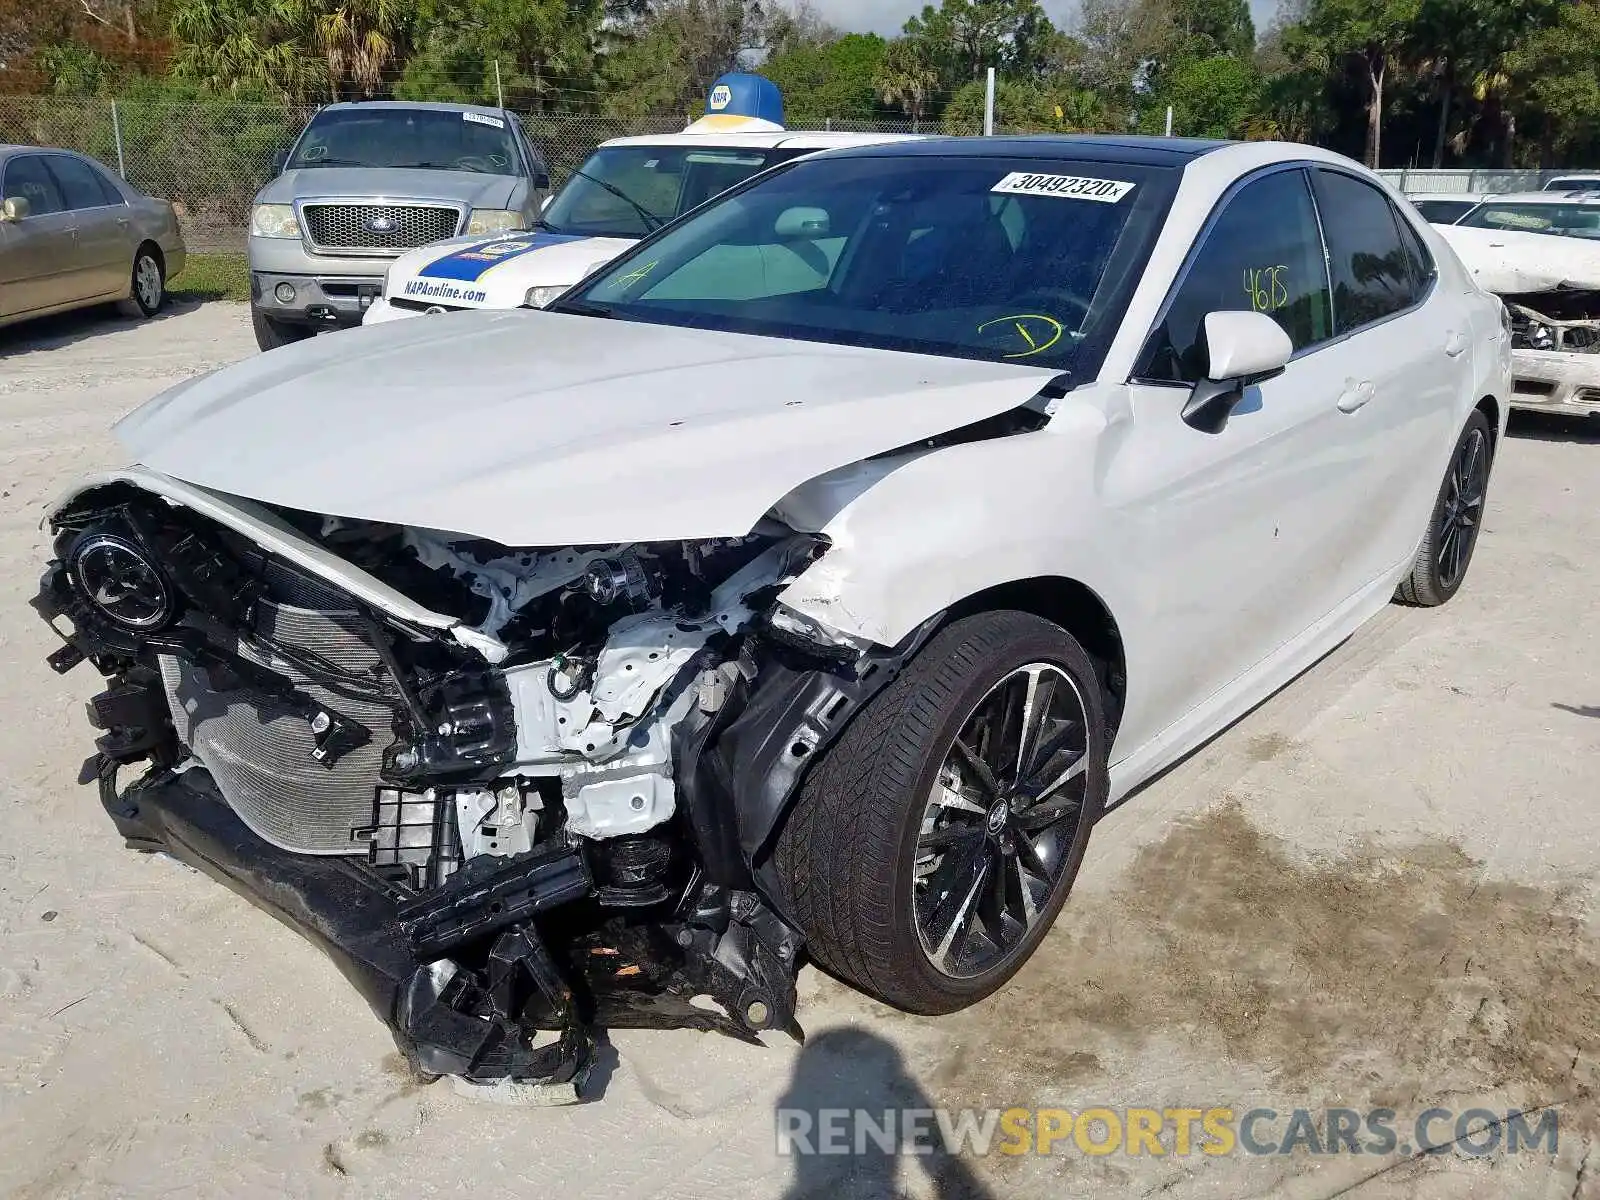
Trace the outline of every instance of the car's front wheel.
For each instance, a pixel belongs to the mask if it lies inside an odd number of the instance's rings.
[[[315,330],[308,326],[278,320],[267,316],[253,305],[251,309],[252,326],[260,349],[264,351],[270,350],[314,336]]]
[[[944,1013],[970,1005],[997,989],[1020,968],[1045,935],[1069,893],[1107,792],[1107,737],[1097,673],[1089,656],[1065,630],[1033,614],[1000,610],[957,620],[936,635],[893,683],[868,704],[808,776],[775,845],[774,860],[789,912],[800,923],[812,955],[822,966],[890,1004],[916,1013]]]

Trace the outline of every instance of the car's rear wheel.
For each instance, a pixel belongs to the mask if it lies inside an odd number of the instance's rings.
[[[159,253],[152,245],[147,243],[140,246],[136,252],[132,268],[129,299],[121,305],[126,315],[138,317],[150,317],[157,313],[166,299],[164,270]]]
[[[773,851],[787,907],[807,935],[809,952],[822,966],[892,1005],[922,1014],[949,1012],[972,1004],[1000,987],[1020,968],[1047,932],[1069,892],[1107,792],[1107,737],[1097,673],[1088,655],[1062,628],[1031,614],[1005,610],[967,617],[941,630],[891,685],[867,705],[807,778]]]
[[[264,352],[314,336],[315,330],[308,326],[278,320],[267,316],[252,305],[251,312],[252,324],[259,347]]]
[[[1410,573],[1399,585],[1395,597],[1406,604],[1428,607],[1444,604],[1456,594],[1466,576],[1482,525],[1493,450],[1491,426],[1482,411],[1475,410],[1460,434],[1429,519],[1429,525]]]

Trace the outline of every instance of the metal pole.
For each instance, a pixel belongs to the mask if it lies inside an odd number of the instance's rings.
[[[494,62],[494,73],[497,96],[497,106],[503,109],[505,107],[504,102],[500,68],[498,58]]]
[[[115,145],[117,156],[119,177],[126,179],[123,141],[117,104],[115,100],[111,100],[111,108]]]
[[[1173,132],[1173,107],[1169,104],[1166,109],[1165,126],[1165,136],[1171,137]]]
[[[994,130],[996,76],[995,68],[991,67],[987,70],[986,96],[984,124],[984,137],[993,136]]]

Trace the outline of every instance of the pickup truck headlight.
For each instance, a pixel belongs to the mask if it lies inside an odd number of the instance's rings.
[[[492,209],[473,210],[465,232],[469,234],[488,234],[521,230],[524,226],[522,214],[516,210]]]
[[[298,239],[301,235],[293,206],[284,204],[258,204],[253,206],[249,233],[253,236],[271,238]]]
[[[532,308],[543,308],[547,306],[567,290],[566,285],[543,285],[530,288],[525,295],[524,306]]]

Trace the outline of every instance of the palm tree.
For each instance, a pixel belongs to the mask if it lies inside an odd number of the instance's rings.
[[[939,82],[939,74],[915,43],[908,39],[900,39],[890,44],[876,78],[876,83],[884,103],[898,106],[912,117],[913,132],[918,132],[929,101]]]
[[[308,70],[305,44],[296,34],[296,15],[285,0],[254,3],[249,0],[180,0],[171,15],[170,30],[180,47],[174,62],[174,72],[217,90],[232,91],[251,86],[280,93],[287,99],[302,99],[310,89],[313,73]]]
[[[386,70],[398,60],[406,29],[409,9],[397,0],[291,0],[298,23],[324,61],[332,97],[337,100],[345,83],[352,83],[368,97],[380,88]]]

